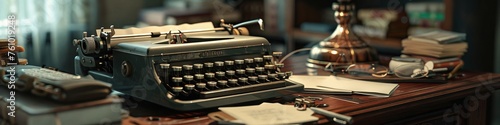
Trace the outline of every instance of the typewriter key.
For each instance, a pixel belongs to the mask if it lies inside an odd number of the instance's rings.
[[[275,73],[276,71],[276,66],[274,65],[265,65],[265,67],[264,67],[266,71],[264,72],[269,73]]]
[[[237,77],[247,77],[245,73],[246,71],[243,69],[236,69],[236,73]]]
[[[219,71],[215,73],[217,81],[218,80],[227,80],[227,78],[225,76],[225,72]]]
[[[242,69],[246,68],[244,61],[245,60],[234,60],[235,64],[235,69]]]
[[[203,72],[203,64],[193,64],[194,73],[197,74],[202,74]]]
[[[256,67],[255,70],[257,75],[264,75],[265,74],[265,70],[264,67]]]
[[[255,67],[260,67],[265,65],[264,60],[264,59],[260,57],[255,57],[257,58],[254,58]]]
[[[259,82],[258,81],[258,77],[256,76],[249,76],[248,78],[248,82],[251,84],[258,84]]]
[[[213,90],[214,90],[218,89],[217,84],[217,82],[213,81],[208,81],[207,83],[208,89]]]
[[[188,84],[184,86],[184,90],[185,91],[181,92],[185,100],[187,98],[192,98],[194,92],[195,94],[196,90],[194,89],[195,85],[191,84]]]
[[[277,81],[281,80],[277,78],[277,74],[271,73],[273,74],[268,74],[268,79],[271,81]]]
[[[226,88],[231,87],[227,85],[228,81],[224,80],[218,80],[217,83],[220,89],[221,88]]]
[[[186,84],[185,86],[184,84],[184,90],[188,93],[192,93],[190,92],[194,89],[195,85],[191,84]]]
[[[206,73],[207,72],[211,73],[215,72],[214,69],[215,71],[214,67],[214,63],[210,62],[206,62],[208,63],[204,63],[204,68]]]
[[[160,67],[163,73],[163,77],[162,81],[163,83],[161,84],[167,85],[165,84],[170,83],[169,78],[170,80],[169,76],[169,72],[170,64],[160,64]]]
[[[264,55],[263,58],[265,62],[265,64],[263,65],[270,64],[274,64],[273,61],[273,56],[271,55]]]
[[[229,61],[224,61],[225,70],[234,70],[235,69],[234,65],[234,61],[228,60]]]
[[[217,62],[214,62],[215,67],[215,71],[218,72],[219,71],[223,71],[224,69],[224,62],[220,61],[215,61]]]
[[[255,68],[248,68],[244,69],[246,70],[246,75],[249,76],[257,76],[257,74],[255,72]]]
[[[184,80],[184,84],[194,84],[194,77],[191,75],[184,75],[183,80]]]
[[[166,63],[167,64],[160,64],[160,68],[162,69],[166,69],[170,68],[170,64]]]
[[[250,85],[249,81],[248,83],[248,78],[242,77],[243,78],[238,78],[238,81],[239,85],[243,85],[241,86],[246,85]]]
[[[192,75],[193,73],[192,74],[193,70],[192,72],[193,68],[193,65],[183,65],[184,76],[185,75]]]
[[[205,82],[205,79],[203,74],[195,74],[195,77],[194,75],[196,82]]]
[[[182,92],[183,88],[184,87],[173,87],[172,90],[173,88],[173,92]]]
[[[173,87],[172,89],[174,96],[178,97],[183,90],[183,87]]]
[[[266,75],[258,75],[258,80],[260,83],[271,82],[268,80],[268,76]]]
[[[180,66],[172,66],[173,73],[173,77],[182,77],[182,67]]]
[[[238,84],[238,79],[228,79],[228,85],[232,87],[236,87],[241,85]]]
[[[183,78],[181,77],[174,77],[172,78],[173,84],[170,86],[177,87],[181,87],[183,80]]]
[[[285,73],[283,72],[278,72],[277,75],[278,77],[277,78],[281,80],[284,80],[285,78]]]
[[[246,58],[248,59],[244,59],[246,66],[246,68],[249,68],[256,67],[254,63],[254,59],[250,58]]]
[[[203,91],[208,91],[208,88],[206,88],[206,83],[196,83],[196,87],[198,91],[202,92]]]
[[[215,73],[205,73],[205,77],[207,81],[216,81],[215,77]]]
[[[226,73],[226,78],[231,79],[236,78],[235,73],[235,71],[233,70],[227,70]]]

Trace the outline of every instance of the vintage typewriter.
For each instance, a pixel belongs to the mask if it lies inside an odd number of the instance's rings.
[[[150,34],[114,35],[113,26],[110,32],[101,31],[99,36],[86,36],[85,32],[82,40],[74,40],[78,54],[75,58],[75,66],[76,74],[85,76],[89,75],[98,80],[111,83],[114,90],[176,110],[193,110],[267,99],[281,96],[303,90],[303,85],[288,82],[287,78],[293,73],[281,71],[283,64],[277,63],[281,52],[270,52],[270,44],[265,38],[243,35],[249,32],[240,26],[258,22],[262,27],[262,20],[258,19],[241,23],[236,25],[228,24],[221,21],[221,27],[210,29],[184,31],[154,32]],[[229,35],[216,35],[204,36],[201,31],[211,31],[224,32]]]

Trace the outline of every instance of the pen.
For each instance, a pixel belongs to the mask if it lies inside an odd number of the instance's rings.
[[[450,79],[452,76],[453,78],[453,76],[464,64],[463,60],[462,62],[461,60],[458,65],[449,73],[447,78]]]
[[[338,123],[346,125],[347,124],[351,124],[352,122],[352,117],[344,115],[329,111],[319,108],[313,107],[308,108],[310,109],[315,113],[323,115],[327,117],[333,118],[332,120]]]

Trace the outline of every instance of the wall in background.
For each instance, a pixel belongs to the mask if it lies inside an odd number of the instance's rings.
[[[495,50],[500,48],[495,48],[496,44],[495,44],[497,32],[496,26],[498,25],[497,15],[498,5],[497,7],[498,1],[494,0],[468,1],[454,0],[454,16],[453,30],[459,32],[463,32],[467,34],[467,40],[469,47],[468,51],[463,58],[465,62],[464,68],[470,71],[474,71],[493,72],[496,63],[495,54]]]
[[[495,60],[495,71],[496,73],[500,73],[500,24],[497,24],[496,27],[496,39]],[[495,20],[500,21],[500,9],[497,9],[497,16],[496,14],[497,19]],[[500,2],[497,2],[497,7],[500,7]],[[498,123],[500,124],[500,120]]]

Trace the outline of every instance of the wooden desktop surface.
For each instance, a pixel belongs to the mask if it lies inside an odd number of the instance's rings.
[[[476,124],[474,125],[486,124],[489,104],[493,91],[500,88],[500,74],[462,72],[465,76],[461,78],[450,80],[446,84],[430,83],[399,83],[400,87],[388,98],[381,97],[358,95],[326,95],[298,93],[294,95],[309,96],[317,96],[322,97],[325,99],[316,103],[326,103],[330,105],[324,109],[353,117],[354,124],[424,124],[424,123],[439,124]],[[130,110],[131,117],[123,119],[123,124],[215,124],[214,120],[207,117],[208,113],[219,111],[216,108],[196,111],[182,112],[164,108],[154,104],[139,100],[126,100],[124,104],[124,108]],[[306,62],[307,55],[300,55],[298,56],[293,56],[285,61],[285,71],[293,71],[294,74],[315,74],[316,70],[318,75],[328,75],[327,71],[307,69]],[[318,124],[330,123],[332,121],[318,114],[313,115],[320,118]],[[269,101],[275,101],[280,99],[272,99]],[[257,105],[257,103],[249,103]]]

